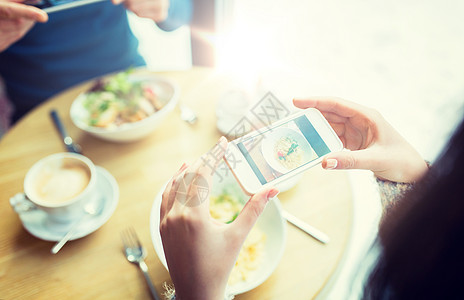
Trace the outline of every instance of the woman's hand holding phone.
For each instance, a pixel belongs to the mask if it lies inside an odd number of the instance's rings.
[[[322,165],[325,169],[367,169],[373,171],[377,177],[396,182],[415,182],[423,176],[428,168],[424,160],[416,150],[384,119],[382,115],[375,110],[343,99],[331,97],[315,97],[303,99],[294,99],[294,106],[304,109],[312,107],[318,109],[328,121],[343,143],[345,148],[352,151],[333,152],[323,158]]]
[[[160,231],[165,254],[171,277],[176,288],[176,299],[223,299],[228,278],[243,243],[247,235],[264,209],[269,199],[279,192],[273,188],[264,189],[252,196],[236,219],[231,224],[225,224],[214,220],[209,213],[209,193],[212,187],[212,170],[209,164],[205,164],[206,155],[188,167],[184,164],[169,182],[163,194],[160,212]],[[227,147],[227,141],[224,137],[218,143],[212,151],[222,157]],[[200,189],[207,192],[206,196],[198,199],[200,182],[204,182]],[[217,159],[215,169],[221,160]],[[198,179],[204,177],[204,181]]]
[[[6,49],[15,42],[22,38],[33,26],[37,22],[47,22],[48,16],[46,12],[33,6],[22,4],[22,1],[0,0],[0,52]]]

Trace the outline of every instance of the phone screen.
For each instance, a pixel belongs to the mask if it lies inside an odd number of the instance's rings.
[[[256,135],[244,139],[237,143],[237,146],[245,158],[259,180],[263,185],[309,163],[330,152],[329,148],[306,116],[303,115],[276,127],[268,129]]]

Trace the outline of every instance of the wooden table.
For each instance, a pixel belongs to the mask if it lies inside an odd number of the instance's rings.
[[[221,137],[215,126],[214,104],[221,92],[224,81],[210,69],[195,68],[187,71],[165,72],[158,74],[175,80],[181,88],[181,99],[198,113],[199,121],[194,127],[181,120],[177,109],[171,113],[160,127],[147,138],[137,142],[123,144],[106,142],[86,134],[74,126],[69,117],[70,104],[79,93],[89,87],[90,83],[83,84],[62,93],[40,106],[13,127],[0,142],[0,299],[149,299],[149,293],[142,275],[136,266],[127,262],[123,254],[120,232],[130,224],[135,228],[148,251],[147,263],[156,287],[161,292],[164,281],[170,283],[169,275],[156,256],[150,236],[149,218],[153,200],[163,185],[184,161],[191,162],[208,150]],[[49,116],[50,108],[57,108],[70,134],[83,148],[84,152],[94,163],[107,169],[117,180],[120,190],[119,204],[114,214],[100,229],[86,237],[70,242],[56,255],[49,254],[53,243],[41,240],[31,235],[23,228],[18,216],[9,205],[9,198],[23,189],[23,182],[26,172],[34,162],[47,155],[65,150]],[[292,189],[279,195],[282,205],[289,211],[328,234],[332,240],[325,246],[289,224],[288,237],[285,253],[278,267],[271,277],[256,289],[236,297],[236,299],[309,299],[315,297],[325,285],[340,261],[349,237],[352,220],[352,196],[347,174],[343,172],[330,172],[314,168],[305,174],[304,178]]]

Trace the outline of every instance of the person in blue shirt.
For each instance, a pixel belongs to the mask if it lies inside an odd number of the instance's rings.
[[[140,17],[151,18],[162,30],[170,31],[190,22],[192,7],[191,0],[107,0],[55,12],[48,14],[42,10],[32,6],[23,4],[21,0],[0,0],[0,77],[4,80],[7,94],[14,107],[12,121],[15,122],[37,105],[54,95],[67,88],[79,83],[105,74],[122,70],[131,67],[145,66],[145,61],[138,52],[138,43],[129,26],[126,10],[130,10]]]

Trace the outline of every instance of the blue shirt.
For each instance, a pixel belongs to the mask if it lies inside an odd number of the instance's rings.
[[[48,23],[38,23],[21,39],[0,54],[0,75],[4,79],[8,96],[15,107],[13,121],[17,120],[38,104],[67,88],[87,80],[109,73],[122,70],[132,66],[136,67],[145,65],[145,61],[138,52],[138,42],[129,27],[125,6],[121,5],[114,5],[108,0],[66,10],[50,13]],[[169,15],[173,17],[173,22],[168,21],[161,24],[167,30],[172,30],[189,21],[191,10],[190,1],[172,1],[174,5],[170,6]],[[174,13],[177,8],[182,13]]]

